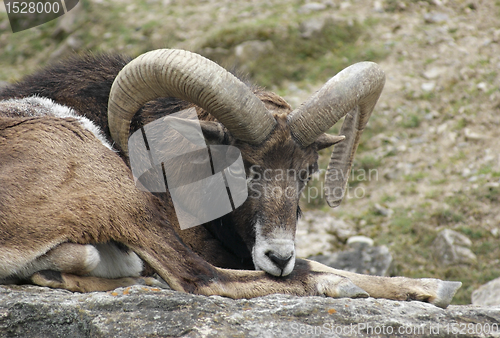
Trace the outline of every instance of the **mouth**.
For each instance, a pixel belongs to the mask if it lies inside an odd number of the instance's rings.
[[[252,257],[256,270],[262,270],[272,275],[279,277],[283,277],[288,275],[292,272],[295,265],[295,248],[293,240],[274,239],[272,240],[257,240],[252,251]]]

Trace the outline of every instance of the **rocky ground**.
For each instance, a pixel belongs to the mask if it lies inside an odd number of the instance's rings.
[[[348,238],[355,235],[363,235],[374,239],[376,245],[386,245],[392,253],[393,261],[390,274],[414,277],[433,277],[463,281],[464,285],[456,298],[457,303],[469,303],[472,291],[488,281],[500,276],[500,214],[498,210],[500,199],[500,3],[496,0],[399,0],[330,0],[310,2],[300,0],[232,1],[173,0],[121,1],[93,0],[81,1],[81,6],[58,20],[28,31],[11,34],[5,13],[0,12],[0,81],[11,82],[47,63],[56,61],[74,52],[92,51],[121,52],[134,56],[151,49],[169,47],[184,48],[201,53],[227,65],[238,65],[256,81],[281,94],[294,106],[298,105],[339,69],[353,62],[365,59],[377,61],[387,74],[386,87],[371,119],[357,156],[348,195],[340,208],[329,211],[322,200],[313,197],[315,190],[307,190],[303,203],[304,209],[308,210],[298,229],[298,251],[301,256],[327,254],[344,249]],[[439,232],[449,228],[467,237],[475,260],[447,264],[431,250]],[[323,168],[329,156],[325,153],[322,158]],[[321,187],[319,179],[310,188]]]
[[[500,307],[451,306],[445,310],[420,302],[400,302],[372,299],[335,299],[320,297],[295,297],[283,295],[274,295],[247,300],[233,300],[216,296],[208,297],[184,294],[168,290],[139,286],[118,289],[107,293],[74,294],[67,291],[34,287],[0,287],[0,337],[197,337],[383,337],[499,337]]]

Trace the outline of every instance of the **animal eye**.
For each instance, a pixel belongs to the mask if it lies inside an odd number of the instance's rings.
[[[304,169],[299,172],[299,179],[305,184],[311,180],[313,175],[318,171],[318,167],[317,163],[315,163],[308,166],[307,169]]]

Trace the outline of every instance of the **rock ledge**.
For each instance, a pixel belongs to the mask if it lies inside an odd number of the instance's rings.
[[[403,302],[375,299],[335,299],[320,297],[299,297],[283,295],[274,295],[247,300],[234,300],[217,296],[206,297],[181,293],[169,290],[142,286],[118,289],[112,292],[101,292],[82,294],[33,286],[0,286],[0,337],[209,337],[301,337],[305,336],[326,337],[339,337],[408,336],[412,334],[436,337],[455,337],[465,328],[460,337],[500,337],[500,331],[490,330],[500,322],[500,307],[452,306],[445,310],[420,302]],[[489,327],[489,334],[483,331]]]

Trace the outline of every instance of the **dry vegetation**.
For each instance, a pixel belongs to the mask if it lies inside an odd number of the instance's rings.
[[[134,56],[152,49],[170,47],[189,49],[203,54],[227,66],[237,66],[258,83],[282,94],[295,106],[338,70],[358,60],[373,60],[381,64],[387,75],[386,87],[372,118],[357,156],[350,197],[336,210],[328,210],[322,200],[304,201],[305,208],[320,209],[345,221],[352,233],[366,235],[389,247],[394,257],[393,274],[415,277],[424,276],[463,281],[464,285],[455,299],[455,303],[469,303],[471,291],[489,280],[500,276],[500,76],[500,2],[496,0],[433,0],[423,1],[401,0],[328,0],[311,3],[301,0],[210,1],[161,0],[137,1],[81,0],[81,6],[59,20],[12,35],[5,12],[0,13],[0,80],[11,82],[47,63],[55,61],[75,52],[119,52]],[[468,236],[473,242],[472,249],[477,256],[477,264],[442,267],[432,253],[432,242],[440,230],[445,228],[453,229]],[[343,248],[332,233],[330,243],[322,253]],[[360,176],[370,170],[378,175]],[[328,162],[325,153],[323,167]]]

